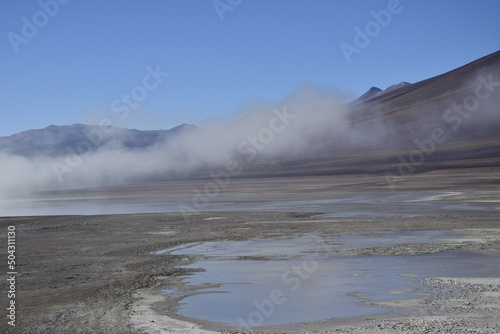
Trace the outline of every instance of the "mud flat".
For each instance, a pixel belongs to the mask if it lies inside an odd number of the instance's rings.
[[[191,243],[232,240],[239,241],[254,239],[298,238],[306,236],[336,235],[342,238],[343,233],[363,233],[368,240],[371,234],[423,231],[453,231],[461,235],[445,237],[430,243],[414,242],[403,236],[393,244],[366,245],[344,248],[352,259],[359,257],[425,254],[445,254],[455,251],[473,250],[500,253],[500,230],[497,216],[474,216],[350,218],[325,218],[309,213],[257,212],[198,213],[188,224],[179,214],[160,214],[2,218],[1,225],[4,230],[9,226],[15,226],[18,233],[18,327],[25,333],[201,333],[205,330],[239,331],[224,324],[177,315],[180,299],[168,298],[160,292],[183,285],[181,277],[191,276],[199,272],[197,261],[200,255],[156,253],[163,250]],[[242,330],[249,332],[314,332],[367,333],[379,332],[410,333],[467,333],[476,330],[483,333],[494,333],[499,331],[498,319],[500,311],[498,277],[445,277],[441,272],[439,277],[425,276],[416,292],[423,293],[416,298],[373,302],[373,307],[394,307],[403,311],[385,311],[381,314],[337,318],[291,325],[287,324]],[[261,254],[247,257],[236,253],[231,260],[259,261],[267,257]],[[420,274],[401,271],[402,277]],[[353,287],[352,292],[362,292],[363,286]],[[489,258],[492,263],[500,263],[499,257]]]
[[[159,254],[196,255],[197,262],[181,268],[204,269],[182,277],[179,284],[163,291],[170,301],[180,300],[176,309],[179,315],[210,321],[216,321],[247,330],[265,326],[302,322],[324,321],[332,318],[339,319],[382,315],[407,311],[423,304],[429,293],[426,287],[433,277],[443,275],[458,276],[458,282],[465,278],[476,277],[475,281],[495,284],[491,277],[500,277],[497,251],[485,250],[485,245],[500,239],[500,234],[491,233],[483,241],[464,233],[437,231],[422,231],[418,232],[400,232],[352,233],[320,236],[308,234],[302,237],[257,239],[250,240],[194,243],[163,251]]]
[[[315,212],[238,210],[236,198],[231,211],[194,212],[188,219],[178,213],[9,217],[0,218],[1,243],[5,244],[8,226],[15,226],[17,266],[16,328],[9,327],[5,319],[0,324],[0,332],[25,333],[205,333],[209,332],[298,333],[500,333],[500,285],[498,271],[500,260],[500,233],[498,204],[492,201],[498,192],[495,171],[490,179],[483,174],[476,176],[485,183],[478,186],[465,186],[475,179],[440,175],[407,181],[403,188],[422,189],[431,184],[445,193],[460,193],[466,196],[452,199],[457,204],[466,203],[465,197],[474,200],[487,198],[490,210],[473,210],[456,214],[439,215],[432,211],[421,214],[352,217],[328,216],[322,211]],[[190,316],[185,310],[189,305],[189,296],[201,297],[200,293],[231,287],[230,271],[217,282],[209,278],[199,285],[195,280],[203,271],[204,264],[219,263],[247,264],[300,261],[311,252],[283,253],[282,248],[293,248],[297,241],[312,237],[319,238],[316,244],[327,258],[341,258],[353,265],[346,273],[348,277],[339,293],[348,300],[359,300],[361,304],[342,316],[290,322],[266,323],[261,326],[245,328],[217,319]],[[277,192],[272,188],[284,180],[271,180],[267,191],[277,202],[281,198],[305,201],[319,193],[326,197],[332,189],[314,192],[333,180],[315,177],[316,182],[299,181],[296,190],[288,184]],[[462,267],[454,267],[447,270],[422,270],[418,267],[377,266],[377,259],[392,261],[399,258],[406,260],[420,258],[427,265],[432,261],[464,262]],[[263,244],[253,250],[232,248],[229,253],[218,254],[191,252],[188,247],[194,243],[198,245],[236,243],[253,243],[256,239]],[[398,282],[403,282],[403,290],[398,286],[390,290],[391,298],[386,298],[376,277],[388,273]],[[355,187],[343,179],[338,191],[382,191],[366,184]],[[377,209],[389,214],[395,204],[383,202]],[[251,190],[257,200],[265,186],[262,181],[262,188]],[[309,309],[308,303],[290,303],[298,308]],[[355,313],[364,307],[378,312]],[[278,247],[272,240],[289,240]],[[1,271],[7,273],[6,261],[2,261]],[[6,248],[2,248],[0,256],[7,257]],[[2,304],[7,307],[6,298],[2,297]],[[217,310],[209,301],[207,307]],[[360,177],[355,177],[352,182],[359,182]]]

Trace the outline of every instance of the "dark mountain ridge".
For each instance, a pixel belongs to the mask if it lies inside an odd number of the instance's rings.
[[[373,87],[359,98],[349,104],[347,113],[350,121],[350,132],[360,135],[352,138],[331,137],[331,149],[327,152],[314,156],[277,161],[266,165],[266,174],[287,176],[356,173],[390,173],[401,176],[401,171],[422,172],[446,168],[500,167],[500,50],[451,71],[413,84],[403,83],[381,92],[379,88]]]
[[[281,175],[291,175],[370,172],[381,172],[400,167],[402,163],[418,156],[426,162],[419,162],[419,170],[431,170],[435,168],[493,166],[500,166],[500,65],[500,50],[449,72],[412,84],[405,82],[391,86],[384,90],[374,87],[346,106],[349,132],[364,139],[356,141],[357,137],[323,133],[315,134],[317,141],[328,142],[327,149],[317,150],[310,148],[299,155],[274,157],[259,157],[247,164],[241,176],[258,174]],[[194,126],[184,124],[169,130],[156,130],[144,131],[111,127],[110,131],[104,132],[94,125],[73,124],[69,126],[50,126],[43,129],[26,131],[10,136],[0,138],[0,151],[29,157],[39,155],[58,156],[68,154],[68,149],[78,150],[78,144],[85,143],[93,150],[106,146],[130,150],[140,150],[164,143],[183,132],[202,130]]]
[[[45,155],[52,156],[65,155],[69,151],[86,150],[94,150],[106,146],[108,147],[130,149],[143,149],[164,143],[173,137],[186,132],[198,129],[194,125],[183,124],[168,130],[145,130],[128,129],[110,126],[104,127],[96,125],[74,124],[73,125],[59,126],[52,125],[42,129],[30,130],[25,131],[6,137],[0,137],[0,151],[12,154],[30,157],[32,156]]]

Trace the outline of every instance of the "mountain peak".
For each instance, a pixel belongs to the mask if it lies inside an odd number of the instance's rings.
[[[404,81],[397,84],[392,85],[387,88],[384,90],[374,86],[372,87],[366,92],[358,98],[351,103],[356,104],[357,104],[365,102],[375,97],[377,97],[392,91],[406,86],[411,85],[411,83]]]
[[[379,89],[381,88],[375,87],[374,86],[370,88],[367,92],[368,93],[373,93],[375,94],[383,90]]]
[[[380,88],[376,87],[371,87],[370,89],[358,98],[351,103],[356,104],[361,103],[367,101],[375,96],[381,92],[383,91]]]
[[[411,85],[411,83],[404,81],[397,84],[392,85],[385,89],[384,91],[380,92],[380,94],[384,94],[391,91],[410,85]]]

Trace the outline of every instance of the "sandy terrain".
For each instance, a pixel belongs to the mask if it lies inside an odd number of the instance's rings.
[[[191,215],[188,222],[178,213],[77,216],[20,217],[0,218],[2,244],[5,244],[7,227],[16,227],[17,277],[17,314],[16,331],[24,333],[206,333],[215,329],[237,333],[237,328],[226,328],[222,325],[186,318],[176,314],[176,301],[167,301],[158,291],[181,284],[179,276],[194,270],[177,268],[195,261],[193,255],[156,255],[152,252],[192,242],[231,240],[244,240],[253,238],[298,237],[307,234],[322,235],[334,233],[424,231],[462,231],[468,236],[433,245],[405,244],[404,238],[397,245],[354,249],[356,256],[436,253],[458,249],[468,249],[500,251],[499,212],[488,211],[488,215],[476,210],[469,214],[453,215],[439,215],[429,212],[424,215],[383,217],[326,217],[317,212],[232,211],[202,212]],[[425,295],[421,299],[400,301],[396,306],[405,308],[405,312],[366,317],[334,319],[319,322],[259,328],[250,332],[277,333],[288,332],[313,333],[500,333],[500,279],[496,277],[427,277],[420,286]],[[452,201],[479,200],[498,201],[498,187],[495,183],[497,172],[470,175],[466,178],[457,175],[464,172],[444,171],[439,175],[418,176],[400,186],[415,189],[440,189],[451,192]],[[286,190],[281,190],[283,197],[307,197],[316,186],[319,190],[327,184],[334,188],[334,178],[315,178],[304,191],[300,186],[307,183],[288,184]],[[364,178],[357,176],[354,180],[359,183],[354,189],[374,191],[374,184],[359,182]],[[0,332],[17,332],[4,321],[0,325]],[[338,188],[352,190],[344,178]],[[7,305],[4,297],[7,293],[3,285],[2,296],[2,308]],[[6,249],[2,247],[1,256],[7,257]],[[2,260],[2,273],[8,271]],[[273,187],[269,186],[266,192],[273,194]],[[280,193],[274,193],[275,198],[279,200]],[[389,204],[384,210],[391,211]],[[264,189],[265,181],[259,190]]]

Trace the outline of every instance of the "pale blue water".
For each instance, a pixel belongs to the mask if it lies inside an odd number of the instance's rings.
[[[169,193],[167,187],[163,193],[145,191],[140,187],[136,192],[132,186],[128,194],[117,193],[87,192],[85,196],[71,193],[67,195],[46,193],[37,197],[0,200],[0,216],[74,215],[119,214],[174,212],[227,211],[271,211],[324,212],[326,217],[391,216],[436,215],[493,214],[500,214],[500,203],[490,202],[475,202],[467,203],[448,201],[420,201],[429,196],[443,194],[443,192],[417,191],[396,191],[360,192],[321,194],[295,194],[294,197],[304,197],[300,200],[288,200],[284,198],[276,198],[276,195],[261,195],[245,193],[224,193],[219,196],[215,196],[205,205],[198,207],[193,205],[193,195],[187,188],[186,193]],[[319,196],[323,198],[315,198],[310,196]]]
[[[183,278],[186,287],[163,292],[171,296],[183,296],[177,313],[186,316],[244,327],[249,327],[324,320],[341,317],[366,316],[395,311],[391,308],[374,305],[375,302],[406,299],[423,298],[418,289],[423,277],[445,276],[460,277],[500,276],[499,252],[461,250],[443,253],[405,256],[354,256],[346,251],[328,254],[324,252],[354,247],[366,247],[390,245],[405,243],[436,243],[458,235],[452,232],[412,232],[407,233],[356,233],[339,236],[268,239],[198,243],[181,246],[167,251],[173,254],[196,254],[209,259],[191,264],[184,268],[204,268],[203,272],[197,272]],[[270,260],[223,260],[227,257],[244,256],[266,256]],[[283,298],[276,299],[279,303],[273,302],[272,296],[278,290]],[[204,284],[220,284],[219,287],[204,288]],[[418,277],[407,277],[400,274],[418,275]]]

